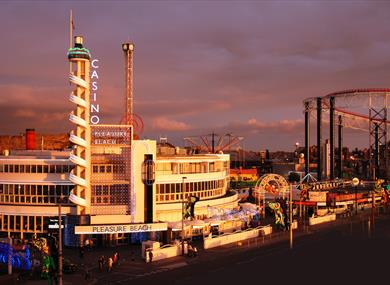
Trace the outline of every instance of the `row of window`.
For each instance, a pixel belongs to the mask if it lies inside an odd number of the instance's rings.
[[[190,195],[198,197],[202,200],[221,196],[225,194],[224,190],[221,188],[219,189],[210,190],[206,191],[191,192],[187,193],[187,191],[184,196],[184,200],[183,199],[183,195],[181,194],[160,194],[156,195],[156,201],[159,203],[164,203],[181,202],[185,200],[187,200]]]
[[[190,162],[185,163],[167,162],[156,162],[156,171],[167,174],[190,174],[199,173],[220,172],[228,169],[228,161],[219,161],[217,162],[198,162],[194,163]]]
[[[184,192],[202,191],[207,190],[208,190],[225,187],[224,186],[224,179],[220,179],[222,180],[203,181],[197,182],[188,182],[184,183],[184,191],[182,191],[182,189],[183,183],[158,184],[156,186],[156,193],[159,194],[179,193]]]
[[[130,200],[129,185],[127,184],[114,184],[112,185],[92,185],[91,205],[128,205]]]
[[[7,164],[0,164],[0,173],[68,173],[72,170],[74,166],[72,165],[41,165],[43,164],[38,165],[34,164],[35,165],[27,165]]]
[[[50,218],[41,216],[26,216],[4,215],[0,215],[0,231],[20,232],[41,233],[47,231],[49,222],[50,222]]]
[[[60,201],[62,201],[62,204],[66,204],[69,203],[68,198],[69,197],[65,197],[61,200],[60,199],[59,197],[49,197],[29,196],[24,196],[4,195],[0,195],[0,204],[41,204],[56,205],[60,203]]]
[[[125,165],[121,164],[101,164],[99,165],[93,165],[92,168],[92,172],[95,173],[124,173],[125,171]]]
[[[68,185],[37,185],[15,184],[0,184],[0,203],[13,204],[56,204],[60,203],[61,196],[62,194],[62,203],[70,203],[68,200],[69,193],[74,186]]]

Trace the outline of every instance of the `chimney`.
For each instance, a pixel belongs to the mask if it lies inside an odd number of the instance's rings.
[[[34,150],[35,148],[35,129],[26,129],[26,150]]]

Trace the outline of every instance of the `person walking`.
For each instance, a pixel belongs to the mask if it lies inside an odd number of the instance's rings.
[[[116,252],[117,256],[117,264],[119,267],[121,260],[121,256],[119,252]]]
[[[98,259],[99,269],[100,273],[101,272],[103,271],[104,257],[102,254]]]
[[[108,262],[108,272],[111,272],[113,264],[113,260],[112,257],[109,257]]]
[[[113,264],[116,265],[117,263],[117,252],[115,252],[113,256]]]
[[[87,251],[90,252],[91,250],[91,240],[90,239],[86,239],[85,242],[85,244],[84,249],[85,247]]]
[[[84,278],[87,282],[90,278],[90,272],[88,268],[89,267],[85,267],[85,273]]]
[[[85,250],[84,252],[84,246],[81,245],[79,248],[79,255],[82,260],[84,256],[84,254]]]
[[[149,262],[150,264],[153,260],[153,255],[152,250],[149,250],[148,253]]]
[[[187,252],[188,257],[193,257],[194,253],[193,248],[191,244],[192,243],[189,243],[187,249],[188,254]]]

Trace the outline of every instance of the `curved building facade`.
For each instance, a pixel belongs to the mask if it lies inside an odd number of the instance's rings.
[[[75,205],[68,200],[69,195],[74,186],[68,179],[68,175],[70,171],[74,166],[69,160],[69,151],[38,151],[28,150],[26,151],[12,151],[10,155],[0,156],[0,221],[1,237],[12,236],[18,238],[29,238],[34,234],[44,234],[54,230],[58,220],[54,220],[58,215],[58,206],[61,202],[63,215],[75,214],[76,209]]]
[[[181,221],[182,205],[190,196],[200,198],[195,205],[195,219],[209,218],[208,207],[227,209],[236,208],[239,200],[237,194],[229,191],[229,156],[222,154],[188,155],[169,155],[157,153],[156,141],[134,141],[135,145],[149,145],[149,151],[154,156],[155,180],[151,185],[152,199],[151,220],[147,220],[146,186],[143,180],[143,159],[147,148],[139,148],[134,163],[134,181],[135,195],[131,195],[130,179],[124,180],[124,161],[118,161],[113,154],[92,156],[90,201],[88,210],[91,214],[84,217],[84,223],[80,224],[80,216],[77,212],[77,205],[68,200],[74,185],[69,179],[69,172],[75,167],[69,158],[70,151],[11,151],[10,155],[0,157],[0,237],[10,236],[15,238],[30,239],[33,235],[42,236],[48,233],[58,233],[58,206],[61,202],[61,211],[64,227],[64,243],[70,246],[79,243],[79,237],[74,234],[75,227],[105,227],[115,225],[132,225],[157,224]],[[105,232],[98,237],[99,233],[85,232],[86,237],[128,243],[131,232],[114,232],[112,233]],[[112,147],[106,147],[107,152]]]

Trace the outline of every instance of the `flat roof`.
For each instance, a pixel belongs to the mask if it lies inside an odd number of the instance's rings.
[[[69,158],[71,152],[70,148],[66,150],[11,150],[8,155],[2,155],[1,154],[0,159],[35,159],[33,158],[40,159],[54,159]]]

